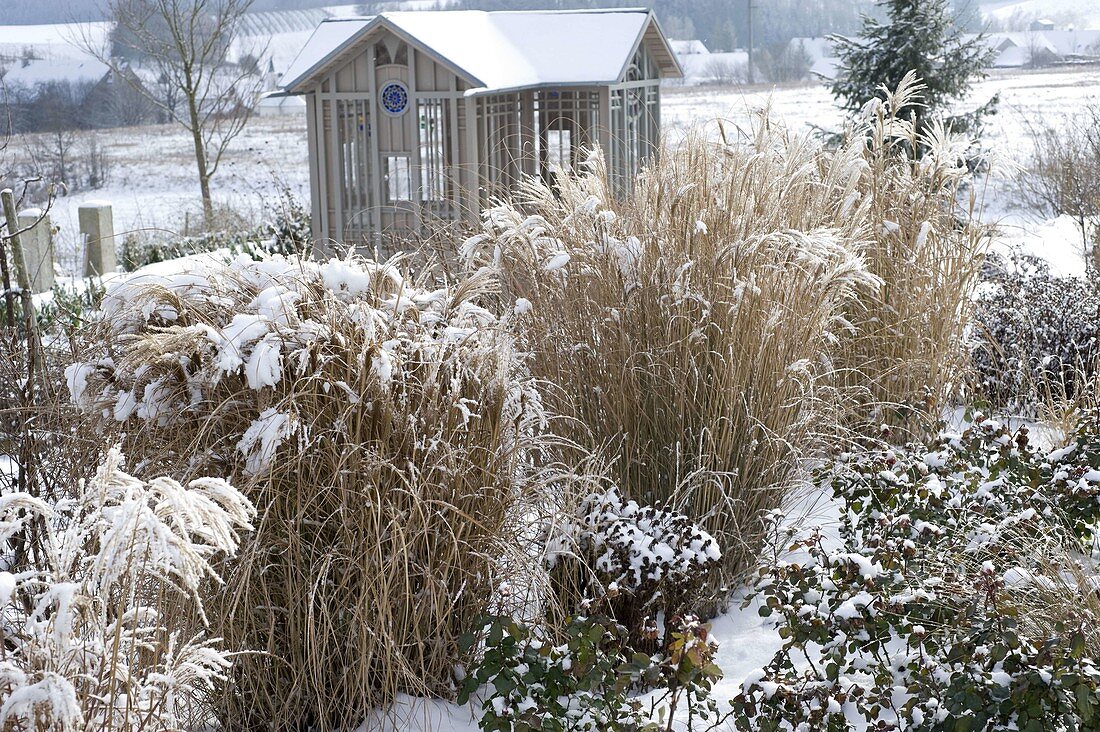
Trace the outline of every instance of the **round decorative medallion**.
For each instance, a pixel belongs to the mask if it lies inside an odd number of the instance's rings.
[[[396,81],[386,82],[379,92],[380,103],[383,110],[386,114],[393,116],[399,116],[405,113],[408,106],[409,96],[407,87],[403,83]]]

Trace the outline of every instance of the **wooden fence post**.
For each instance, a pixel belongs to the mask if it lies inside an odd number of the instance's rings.
[[[12,254],[13,264],[20,293],[24,322],[27,334],[29,385],[33,384],[36,373],[42,374],[42,355],[30,278],[21,242],[18,218],[16,211],[13,191],[9,188],[0,192],[0,198],[7,225],[7,238]],[[52,260],[50,263],[52,275]]]

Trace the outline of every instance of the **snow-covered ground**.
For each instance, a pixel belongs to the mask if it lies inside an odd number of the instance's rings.
[[[160,125],[95,132],[111,167],[108,186],[56,198],[50,212],[51,223],[58,228],[55,244],[59,266],[63,274],[78,275],[81,267],[77,214],[79,206],[94,200],[112,204],[116,234],[155,229],[170,238],[201,219],[201,205],[192,142],[181,128]],[[246,222],[258,222],[270,208],[284,187],[304,201],[309,201],[309,185],[304,116],[253,117],[226,154],[211,187],[219,209],[227,209]],[[22,154],[18,148],[28,142],[17,138],[12,146],[16,155]]]
[[[1058,123],[1087,104],[1100,104],[1100,67],[1070,69],[996,72],[975,88],[965,107],[976,107],[999,94],[998,113],[988,120],[984,143],[997,151],[1007,162],[1022,163],[1030,150],[1030,128]],[[792,130],[839,129],[843,118],[825,85],[799,85],[767,90],[712,89],[664,90],[662,114],[667,128],[681,133],[695,122],[721,120],[729,131],[749,126],[753,111],[767,108],[772,116],[785,122]],[[1022,173],[1002,167],[1002,176],[977,183],[985,221],[998,225],[1000,234],[994,247],[1002,251],[1015,250],[1047,258],[1056,274],[1082,273],[1084,264],[1080,235],[1070,218],[1047,219],[1019,206],[1015,189]]]
[[[78,267],[76,213],[79,205],[90,200],[107,200],[113,205],[116,229],[121,232],[152,228],[178,233],[199,214],[200,206],[190,140],[182,130],[168,125],[101,131],[97,135],[113,167],[108,187],[59,198],[53,206],[52,222],[59,227],[58,257],[65,272],[75,272]],[[212,186],[217,201],[250,221],[258,220],[283,185],[308,200],[308,166],[303,115],[255,117],[232,146]],[[1089,102],[1100,103],[1100,67],[1072,70],[998,73],[977,86],[971,100],[976,105],[1000,93],[1000,112],[989,121],[987,142],[1003,150],[1010,160],[1022,161],[1028,152],[1028,125],[1055,122]],[[662,118],[674,136],[697,122],[724,120],[728,130],[749,125],[752,111],[764,108],[796,130],[839,128],[842,118],[825,86],[814,84],[764,89],[664,89]],[[1017,206],[1011,180],[991,180],[983,189],[985,218],[1001,226],[1000,248],[1016,248],[1048,258],[1057,272],[1068,274],[1083,269],[1080,241],[1071,220],[1047,220]],[[18,148],[27,141],[17,139],[12,148]]]

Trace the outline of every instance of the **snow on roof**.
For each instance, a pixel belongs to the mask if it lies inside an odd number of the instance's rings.
[[[679,58],[684,73],[682,82],[686,85],[693,85],[705,83],[730,81],[731,76],[743,76],[748,66],[748,56],[747,51],[737,50],[738,51],[701,54],[688,54]]]
[[[4,79],[4,84],[9,86],[16,85],[31,87],[45,83],[66,81],[74,84],[86,82],[94,83],[106,76],[109,70],[108,66],[97,60],[90,58],[81,60],[69,59],[41,59],[31,60],[25,63],[18,60],[9,64]]]
[[[284,75],[284,88],[293,91],[372,29],[383,25],[408,37],[453,66],[475,86],[478,93],[552,84],[597,84],[617,81],[631,54],[651,18],[649,11],[632,9],[607,11],[539,11],[515,12],[455,11],[394,12],[371,17],[327,20],[320,25]]]
[[[1054,48],[1061,55],[1100,54],[1100,30],[1082,30],[1047,30],[1036,33],[1045,38],[1048,44]]]
[[[669,39],[669,44],[674,53],[678,56],[708,54],[709,50],[701,40],[697,39],[684,40],[680,39]]]
[[[993,66],[998,67],[1019,67],[1032,63],[1036,57],[1043,58],[1063,59],[1075,56],[1100,56],[1100,30],[1045,31],[1023,31],[986,34],[982,36],[983,43],[997,51]],[[963,39],[970,40],[977,38],[978,34],[967,34]]]
[[[288,89],[294,83],[300,82],[325,60],[330,54],[334,54],[348,45],[356,35],[365,29],[373,18],[356,18],[327,20],[319,24],[284,73],[283,86]]]

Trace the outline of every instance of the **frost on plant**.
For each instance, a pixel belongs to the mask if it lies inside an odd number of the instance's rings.
[[[192,259],[113,283],[106,293],[91,358],[68,369],[73,398],[86,412],[126,423],[127,438],[143,457],[168,460],[178,476],[203,472],[234,477],[266,518],[239,560],[225,570],[229,591],[206,597],[212,623],[231,649],[271,648],[277,659],[238,655],[231,687],[221,699],[218,716],[227,727],[352,727],[400,693],[448,695],[460,656],[456,638],[499,597],[501,584],[523,572],[546,573],[523,538],[549,502],[547,419],[524,353],[516,347],[512,323],[531,319],[509,306],[502,317],[488,308],[497,284],[485,273],[445,285],[406,276],[400,259],[378,263],[352,255],[323,262],[294,257]]]
[[[588,495],[582,502],[577,517],[564,525],[551,557],[555,564],[562,563],[559,574],[573,570],[595,579],[596,585],[585,593],[593,597],[606,597],[618,619],[629,627],[634,642],[656,639],[655,617],[662,612],[666,621],[690,609],[709,574],[716,569],[721,558],[721,552],[715,539],[683,514],[659,507],[639,505],[636,501],[624,499],[615,487]],[[672,640],[666,628],[665,643]],[[568,561],[566,557],[580,559],[579,563]]]
[[[50,505],[21,492],[0,497],[0,556],[11,557],[16,543],[25,540],[32,525],[38,536],[36,559],[10,573],[0,571],[0,611],[3,617],[3,649],[0,653],[0,729],[29,730],[174,729],[201,708],[201,698],[232,664],[229,656],[199,630],[173,627],[171,609],[182,603],[198,604],[200,584],[220,581],[213,562],[236,553],[243,532],[250,530],[255,511],[247,499],[222,479],[203,478],[184,485],[163,476],[144,483],[122,471],[122,457],[117,448],[110,450],[94,478]]]
[[[772,662],[749,677],[736,701],[739,729],[767,731],[783,729],[845,730],[856,719],[882,730],[1071,730],[1094,729],[1100,716],[1100,669],[1096,665],[1100,609],[1095,590],[1096,559],[1079,551],[1091,544],[1100,512],[1100,433],[1096,414],[1081,413],[1077,432],[1068,446],[1047,454],[1030,443],[1026,428],[1015,433],[980,414],[962,434],[944,435],[932,444],[848,454],[819,476],[842,504],[840,545],[833,545],[818,528],[802,536],[773,520],[773,554],[762,564],[757,585],[762,615],[777,617],[785,645]]]
[[[979,387],[994,404],[1032,414],[1040,407],[1081,397],[1090,387],[1100,361],[1100,296],[1094,283],[1079,277],[1059,277],[1052,274],[1048,264],[1034,257],[991,257],[984,272],[985,280],[977,296],[976,319],[971,346],[971,357]]]
[[[126,358],[117,363],[110,357],[69,366],[65,374],[73,399],[85,408],[122,421],[134,416],[165,427],[205,412],[218,388],[243,386],[255,392],[309,384],[328,393],[339,393],[353,405],[390,391],[393,381],[426,360],[453,359],[455,370],[443,384],[453,390],[454,413],[467,420],[471,403],[462,399],[463,380],[474,376],[487,350],[508,340],[492,328],[497,317],[467,298],[439,289],[423,289],[402,277],[396,264],[350,259],[318,263],[294,257],[271,256],[256,260],[241,256],[225,264],[215,260],[190,260],[187,268],[167,276],[142,274],[112,285],[104,297],[102,319],[109,340],[120,342],[129,337]],[[290,404],[282,409],[267,407],[250,416],[236,446],[249,474],[269,469],[278,447],[300,432],[299,416]],[[337,365],[357,369],[363,378],[326,380],[322,374],[338,356],[328,349],[349,344],[342,328],[353,327],[354,363]],[[526,393],[527,411],[538,404],[537,394]]]

